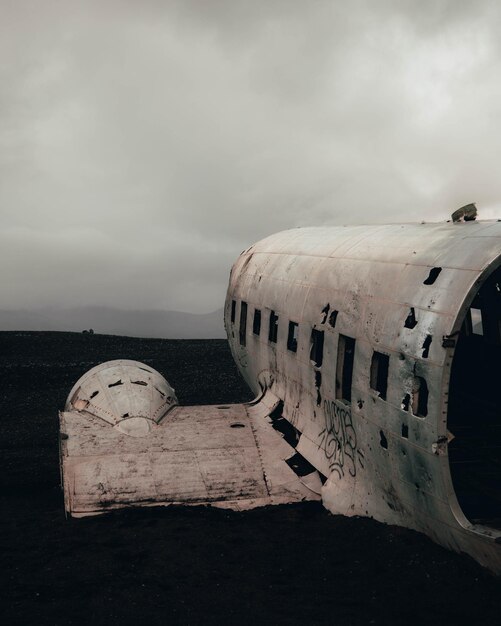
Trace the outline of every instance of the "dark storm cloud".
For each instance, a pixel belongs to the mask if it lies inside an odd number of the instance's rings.
[[[445,219],[460,204],[476,200],[484,218],[496,215],[501,184],[497,175],[501,95],[499,42],[500,11],[495,2],[383,1],[327,2],[280,1],[259,3],[237,0],[200,1],[4,2],[0,9],[0,204],[3,221],[0,241],[3,268],[0,279],[4,308],[88,304],[209,311],[222,305],[230,265],[243,248],[274,231],[300,225]]]

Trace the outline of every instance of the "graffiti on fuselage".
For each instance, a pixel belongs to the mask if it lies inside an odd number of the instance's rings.
[[[351,410],[349,406],[343,406],[331,400],[324,400],[325,427],[319,434],[320,441],[319,446],[324,452],[325,456],[328,461],[331,472],[336,472],[342,479],[346,472],[352,477],[356,477],[356,465],[355,460],[357,449],[357,439],[355,430],[352,421]]]

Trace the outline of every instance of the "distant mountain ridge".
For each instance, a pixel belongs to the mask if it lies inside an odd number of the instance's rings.
[[[223,320],[223,308],[208,314],[195,314],[176,311],[149,310],[143,311],[130,311],[106,307],[82,307],[70,309],[50,308],[34,310],[0,310],[0,330],[68,331],[81,331],[92,328],[95,333],[142,337],[182,339],[206,339],[226,337]]]

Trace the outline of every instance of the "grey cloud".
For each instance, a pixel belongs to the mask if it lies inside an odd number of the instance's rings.
[[[456,206],[476,200],[483,216],[495,216],[500,192],[496,163],[501,148],[498,26],[501,10],[492,2],[358,0],[351,3],[286,1],[253,3],[242,0],[147,2],[109,0],[105,2],[3,2],[0,12],[0,207],[4,227],[0,239],[3,267],[0,286],[10,308],[84,303],[135,308],[171,308],[208,311],[221,306],[232,261],[250,243],[280,229],[304,225],[446,219]]]

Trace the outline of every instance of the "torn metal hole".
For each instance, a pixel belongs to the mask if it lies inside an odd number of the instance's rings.
[[[380,444],[384,449],[388,449],[388,442],[386,437],[383,431],[381,429],[379,433],[380,435]]]
[[[429,395],[428,388],[426,381],[423,377],[415,376],[414,378],[412,394],[412,413],[418,417],[426,417],[427,413],[428,395]]]
[[[418,324],[415,314],[415,310],[414,307],[411,307],[408,315],[405,321],[404,326],[404,327],[412,329]]]
[[[123,385],[124,384],[120,379],[114,383],[111,383],[107,386],[110,388],[117,386]]]
[[[409,430],[408,425],[406,424],[402,424],[401,431],[401,433],[402,437],[407,439],[408,438]]]
[[[269,416],[274,429],[281,433],[286,442],[293,447],[298,446],[299,438],[297,429],[289,422],[282,415],[284,404],[281,399],[277,406]]]
[[[338,314],[338,311],[337,310],[333,310],[330,315],[329,318],[329,325],[333,328],[335,328],[336,323]]]
[[[90,399],[92,399],[98,395],[99,394],[99,390],[94,391],[90,396]]]
[[[321,324],[325,324],[327,317],[329,313],[330,308],[330,304],[328,303],[322,310],[323,318],[321,322]]]
[[[143,386],[147,386],[149,384],[146,382],[141,380],[133,381],[131,379],[131,383],[134,384]]]
[[[121,416],[124,418],[125,418],[129,417],[129,413],[125,413]]]
[[[407,411],[409,410],[410,402],[411,398],[410,394],[406,394],[402,400],[401,407],[402,410]]]
[[[372,357],[370,375],[370,388],[378,392],[380,398],[385,400],[386,398],[388,382],[389,362],[389,355],[374,351]]]
[[[322,399],[320,389],[322,381],[322,376],[320,371],[315,371],[315,386],[317,390],[317,406],[321,406],[321,401]]]
[[[430,270],[428,277],[426,279],[423,283],[423,284],[428,285],[432,285],[436,280],[440,273],[441,273],[442,269],[441,267],[435,267]]]
[[[422,346],[423,351],[422,353],[422,357],[424,358],[428,358],[429,354],[429,349],[432,342],[432,335],[427,335]]]
[[[239,422],[233,422],[235,423],[231,423],[230,426],[232,428],[245,428],[245,425],[243,423]]]
[[[311,341],[310,360],[318,367],[322,367],[323,358],[324,336],[324,331],[320,331],[314,328],[313,327],[311,335]]]
[[[300,477],[308,475],[316,471],[315,467],[310,464],[301,454],[297,453],[285,461],[290,468]]]

